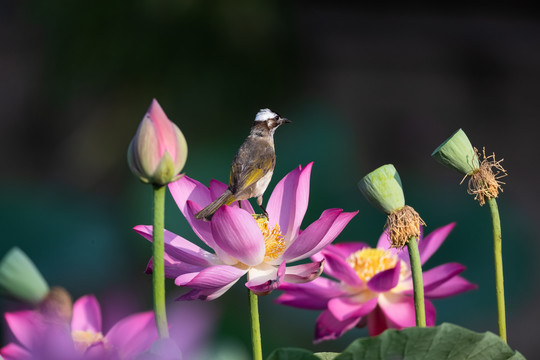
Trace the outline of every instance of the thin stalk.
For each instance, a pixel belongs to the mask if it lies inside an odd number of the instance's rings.
[[[156,185],[152,188],[154,189],[153,209],[154,213],[153,226],[153,295],[155,319],[158,333],[160,339],[164,339],[169,338],[169,334],[166,315],[165,296],[164,256],[164,214],[165,192],[165,186],[160,186]]]
[[[424,298],[424,291],[423,280],[420,256],[418,246],[417,238],[413,237],[409,241],[407,245],[409,254],[412,275],[413,283],[414,301],[415,307],[416,327],[426,327],[425,307]]]
[[[258,296],[248,289],[249,294],[249,298],[251,319],[251,327],[253,350],[253,360],[263,360],[262,353],[261,336],[260,327],[258,307]]]
[[[504,289],[503,267],[502,258],[502,242],[500,220],[498,208],[495,198],[490,198],[486,201],[489,205],[492,219],[494,250],[495,276],[496,286],[497,304],[498,318],[499,334],[502,340],[507,342],[505,308]]]

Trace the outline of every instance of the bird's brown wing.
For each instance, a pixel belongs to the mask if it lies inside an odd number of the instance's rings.
[[[237,153],[231,167],[230,180],[230,188],[233,194],[238,194],[254,184],[269,172],[273,170],[275,165],[275,153],[273,147],[265,141],[246,141],[241,147]]]

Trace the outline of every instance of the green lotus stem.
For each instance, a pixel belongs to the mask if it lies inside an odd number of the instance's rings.
[[[425,305],[424,300],[424,290],[422,272],[420,256],[418,246],[417,238],[412,237],[407,244],[409,254],[411,269],[413,282],[414,302],[415,307],[416,327],[426,327]]]
[[[251,319],[251,331],[252,335],[253,355],[253,360],[263,360],[262,353],[261,336],[260,327],[258,307],[258,296],[250,290],[248,290],[249,294],[249,298]]]
[[[164,252],[164,216],[165,194],[165,186],[154,185],[153,190],[154,191],[153,208],[154,213],[153,226],[153,295],[155,319],[158,333],[160,339],[164,339],[169,338],[169,334],[166,315],[165,296]]]
[[[492,219],[494,250],[495,274],[496,286],[498,318],[499,334],[502,340],[507,342],[506,327],[505,306],[504,291],[503,264],[502,261],[502,242],[500,220],[498,208],[495,198],[490,198],[486,201],[489,205]]]

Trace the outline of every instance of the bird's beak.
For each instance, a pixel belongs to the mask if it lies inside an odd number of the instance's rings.
[[[290,120],[286,118],[281,118],[280,116],[279,120],[279,124],[290,123],[292,122]]]

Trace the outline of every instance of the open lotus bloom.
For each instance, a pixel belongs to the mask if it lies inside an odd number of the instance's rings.
[[[406,248],[402,250],[391,248],[386,231],[380,238],[375,249],[361,242],[354,242],[331,245],[311,258],[315,261],[325,260],[324,273],[336,279],[337,281],[321,277],[308,284],[282,284],[279,289],[285,291],[276,301],[282,304],[305,309],[323,310],[316,323],[315,341],[335,339],[354,327],[367,325],[370,335],[377,335],[389,328],[401,329],[405,327],[415,326],[415,316],[412,280],[408,253]],[[435,322],[435,308],[428,299],[445,298],[477,287],[458,275],[466,269],[463,265],[456,263],[446,263],[423,273],[427,325],[433,326]],[[437,229],[424,238],[420,235],[419,248],[421,263],[425,263],[444,241],[455,225],[453,223]]]
[[[277,288],[282,282],[299,283],[308,282],[318,277],[322,270],[323,259],[310,263],[288,266],[289,263],[308,258],[318,252],[334,240],[357,212],[344,212],[340,209],[325,210],[319,218],[304,230],[299,230],[308,205],[309,186],[312,162],[304,168],[299,167],[292,171],[279,182],[270,196],[266,209],[269,216],[256,215],[249,201],[242,201],[239,208],[237,201],[229,206],[222,206],[214,215],[210,222],[195,219],[194,215],[219,196],[227,189],[227,185],[218,181],[212,180],[209,188],[186,176],[168,186],[180,210],[201,240],[212,249],[214,253],[204,250],[178,235],[165,231],[165,272],[167,277],[175,279],[176,285],[188,287],[191,291],[179,298],[181,300],[212,300],[222,295],[246,273],[248,279],[246,286],[258,295],[264,295]],[[152,240],[152,227],[139,225],[134,229],[150,241]]]
[[[0,355],[6,360],[104,360],[127,360],[134,359],[140,354],[148,350],[157,337],[153,312],[138,313],[127,317],[119,321],[103,336],[102,329],[102,322],[100,306],[94,296],[86,295],[77,300],[73,306],[73,316],[70,324],[54,321],[37,311],[31,310],[9,313],[5,314],[7,324],[19,343],[11,343],[0,349]]]

